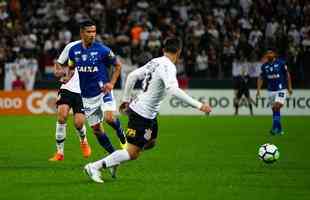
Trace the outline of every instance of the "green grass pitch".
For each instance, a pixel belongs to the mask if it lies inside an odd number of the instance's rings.
[[[157,146],[152,150],[144,152],[138,160],[126,163],[119,167],[117,180],[112,180],[107,172],[103,172],[105,184],[98,184],[91,182],[83,172],[83,167],[86,163],[101,158],[105,153],[97,143],[88,127],[88,138],[93,150],[92,156],[88,159],[82,158],[77,137],[73,128],[71,117],[68,123],[67,139],[65,145],[65,161],[60,163],[51,163],[46,160],[55,152],[54,136],[55,116],[0,116],[0,200],[42,199],[47,200],[71,199],[76,200],[94,199],[111,200],[165,200],[174,199],[178,200],[243,199],[259,200],[263,199],[300,200],[310,198],[310,124],[309,117],[283,117],[282,121],[286,134],[282,136],[270,136],[268,132],[271,122],[271,116],[259,117],[245,117],[165,116],[159,117],[159,134]],[[258,159],[257,152],[260,145],[267,142],[274,143],[279,149],[281,155],[279,161],[269,166]],[[111,129],[107,128],[109,134],[114,144],[118,145],[115,134]],[[128,120],[123,116],[122,121],[124,125]]]

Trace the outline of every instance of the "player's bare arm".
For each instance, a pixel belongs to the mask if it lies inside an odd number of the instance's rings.
[[[291,77],[289,72],[287,72],[287,76],[288,90],[288,94],[291,95],[292,95],[293,92],[292,85]]]
[[[111,92],[111,91],[114,87],[114,86],[116,83],[120,75],[121,71],[121,64],[119,60],[117,60],[117,64],[115,66],[112,76],[111,81],[105,84],[102,89],[104,93]]]
[[[60,78],[64,76],[65,74],[65,72],[64,67],[66,66],[59,64],[61,63],[56,62],[54,65],[54,75],[58,78]]]
[[[66,83],[73,77],[75,69],[75,65],[73,61],[69,60],[68,64],[67,66],[63,65],[59,65],[61,66],[63,71],[63,75],[61,76],[60,77],[60,82],[64,84]]]

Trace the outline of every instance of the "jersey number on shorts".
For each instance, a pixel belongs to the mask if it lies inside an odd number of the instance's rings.
[[[143,87],[143,92],[146,92],[149,86],[149,84],[152,78],[152,73],[147,73],[145,79],[144,78],[142,89]]]

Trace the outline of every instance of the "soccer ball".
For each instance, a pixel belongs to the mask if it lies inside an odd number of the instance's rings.
[[[267,143],[260,146],[258,153],[259,158],[266,163],[273,163],[279,159],[280,154],[278,149],[275,145]]]

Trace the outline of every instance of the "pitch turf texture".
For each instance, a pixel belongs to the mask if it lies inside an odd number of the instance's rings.
[[[89,141],[93,149],[93,155],[88,159],[82,158],[77,137],[74,131],[71,117],[69,122],[65,147],[65,161],[58,163],[53,163],[46,161],[54,152],[55,148],[54,143],[55,116],[0,116],[0,123],[0,200],[38,199],[51,200],[69,199],[78,200],[92,199],[113,200],[157,200],[161,199],[192,200],[199,199],[203,200],[218,199],[282,199],[301,200],[310,198],[310,125],[309,117],[283,117],[282,122],[287,133],[283,136],[271,137],[268,132],[271,121],[271,117],[187,117],[163,116],[159,118],[160,131],[157,145],[154,149],[145,152],[138,160],[126,163],[119,168],[117,180],[112,180],[107,171],[103,173],[105,184],[98,184],[91,182],[83,172],[83,167],[87,162],[97,160],[106,154],[97,143],[89,128],[88,133]],[[279,161],[271,165],[265,164],[258,159],[257,152],[260,145],[268,142],[274,143],[279,149],[281,154]],[[113,139],[113,143],[117,144],[116,137],[113,131],[108,128],[109,135]],[[123,117],[121,122],[126,123],[127,119]]]

